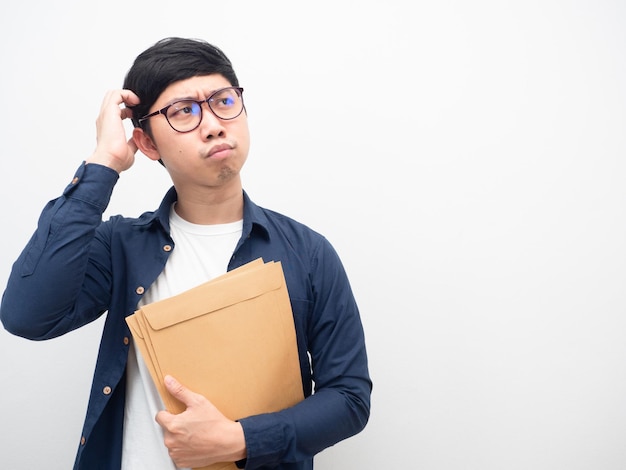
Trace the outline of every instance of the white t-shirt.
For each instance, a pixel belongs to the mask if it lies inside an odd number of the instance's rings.
[[[225,273],[229,262],[242,232],[243,221],[225,224],[211,225],[199,225],[190,223],[178,216],[173,205],[170,214],[170,233],[175,245],[161,274],[146,292],[138,306],[142,306],[178,294]],[[163,431],[155,420],[156,413],[165,408],[140,353],[131,342],[126,373],[127,377],[122,456],[122,470],[173,470],[177,468],[169,456],[168,451],[163,441]]]

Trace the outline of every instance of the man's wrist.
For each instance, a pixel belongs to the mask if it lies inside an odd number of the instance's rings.
[[[232,433],[231,437],[229,441],[232,445],[232,461],[240,461],[244,460],[247,456],[247,450],[245,440],[245,436],[242,425],[238,421],[234,421],[232,428]]]

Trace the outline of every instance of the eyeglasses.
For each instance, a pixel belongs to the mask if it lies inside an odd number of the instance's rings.
[[[169,125],[176,131],[182,133],[191,132],[199,126],[202,120],[202,104],[206,102],[209,108],[214,115],[220,119],[225,120],[231,120],[237,118],[242,112],[244,108],[242,93],[244,88],[238,87],[227,87],[216,91],[206,99],[202,100],[196,100],[186,99],[176,101],[162,108],[139,119],[140,123],[152,117],[160,114],[164,115]]]

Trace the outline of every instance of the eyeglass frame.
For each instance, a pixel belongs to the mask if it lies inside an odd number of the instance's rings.
[[[203,115],[202,105],[206,102],[211,113],[219,119],[227,121],[235,119],[241,115],[245,108],[245,105],[243,101],[243,95],[244,87],[230,86],[221,88],[215,91],[207,98],[202,100],[184,99],[179,99],[158,110],[144,116],[138,119],[137,122],[139,126],[143,127],[142,122],[147,120],[152,117],[162,114],[171,128],[177,132],[182,133],[186,133],[191,132],[199,127],[202,123]],[[195,103],[199,105],[200,113],[200,118],[197,125],[191,129],[185,131],[181,131],[177,129],[171,124],[167,115],[167,111],[169,108],[177,103],[185,101]],[[237,115],[230,118],[223,118],[216,113],[211,106],[211,100],[215,95],[229,89],[234,89],[240,97],[242,106],[240,111]]]

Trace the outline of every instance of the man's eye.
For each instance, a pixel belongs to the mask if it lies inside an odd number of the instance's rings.
[[[174,114],[184,115],[188,114],[192,114],[194,112],[193,105],[191,104],[180,104],[182,105],[175,106],[173,110],[172,110]]]
[[[198,106],[194,103],[179,103],[174,105],[170,108],[168,112],[168,116],[172,118],[179,118],[197,114],[198,110]]]

